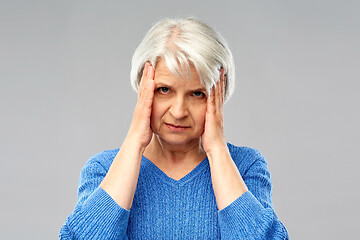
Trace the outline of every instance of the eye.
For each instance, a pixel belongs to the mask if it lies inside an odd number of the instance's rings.
[[[165,94],[169,92],[169,88],[165,87],[160,87],[156,89],[158,90],[157,91],[161,93],[164,93]]]
[[[202,92],[198,91],[196,92],[194,92],[193,95],[194,96],[198,98],[202,98],[207,96]]]

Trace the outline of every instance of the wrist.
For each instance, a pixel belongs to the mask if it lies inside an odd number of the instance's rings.
[[[208,157],[209,161],[213,161],[211,160],[220,158],[225,155],[230,154],[229,150],[226,143],[225,144],[221,144],[217,145],[217,147],[212,148],[210,151],[206,152],[206,154]]]
[[[125,139],[123,143],[123,145],[127,146],[127,147],[132,149],[135,152],[139,153],[141,156],[145,150],[146,146],[143,146],[140,142],[138,137],[132,134],[128,134]]]

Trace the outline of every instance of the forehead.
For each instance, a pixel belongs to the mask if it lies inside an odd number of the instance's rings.
[[[195,68],[191,63],[190,66],[190,73],[188,73],[187,69],[183,69],[180,76],[177,75],[170,71],[167,66],[165,60],[161,59],[157,62],[156,66],[154,79],[155,83],[155,84],[160,83],[165,83],[169,85],[175,85],[191,87],[204,87],[201,83],[199,77]]]

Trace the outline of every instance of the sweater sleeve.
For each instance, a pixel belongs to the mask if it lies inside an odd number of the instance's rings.
[[[265,158],[257,151],[255,160],[248,169],[242,176],[249,190],[243,194],[228,206],[218,212],[219,225],[222,239],[289,239],[288,232],[277,216],[272,205],[272,187],[270,175]]]
[[[67,218],[59,233],[59,239],[127,239],[126,233],[130,211],[119,206],[108,193],[99,186],[102,180],[105,176],[107,172],[103,166],[95,159],[91,158],[84,166],[81,172],[79,181],[78,200],[76,205],[72,213]]]

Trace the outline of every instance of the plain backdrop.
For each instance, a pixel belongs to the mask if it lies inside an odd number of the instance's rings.
[[[62,225],[75,206],[80,170],[91,156],[99,152],[120,147],[129,127],[137,97],[131,87],[129,78],[132,54],[150,27],[160,18],[195,16],[212,25],[228,42],[236,63],[236,87],[234,95],[225,106],[225,128],[227,140],[236,145],[257,148],[267,159],[273,182],[273,199],[275,211],[288,230],[291,239],[355,239],[359,225],[359,149],[360,127],[359,95],[360,25],[360,1],[277,0],[273,1],[189,1],[50,1],[31,1],[1,0],[0,11],[0,132],[1,156],[0,239],[56,239]]]

